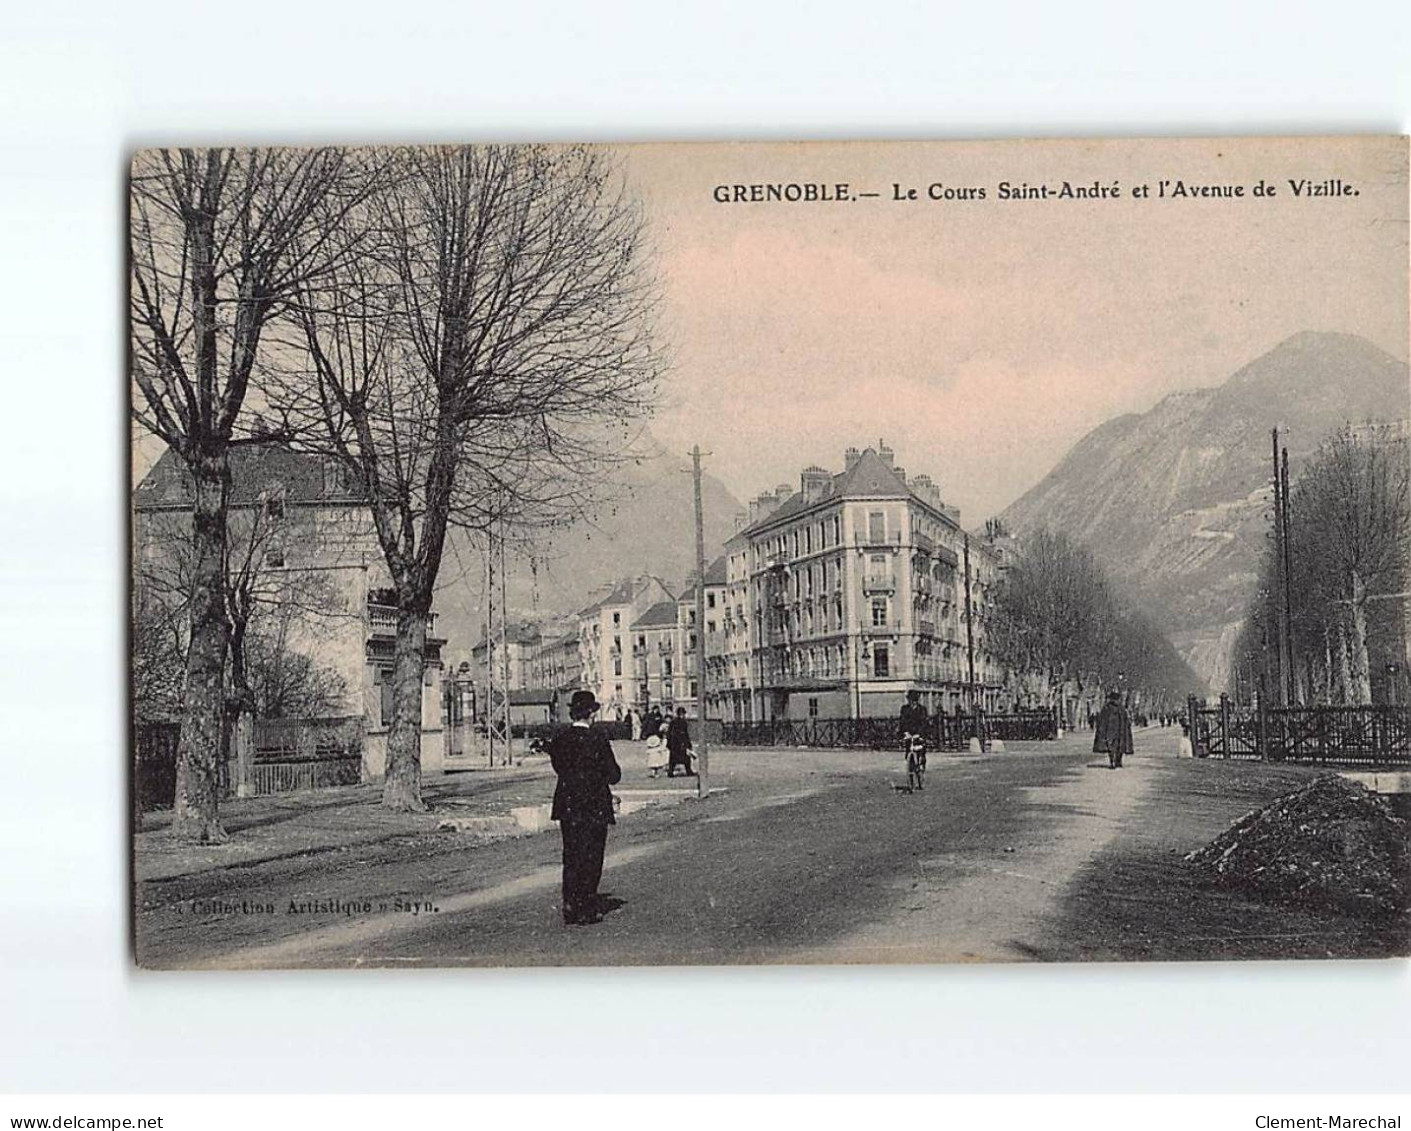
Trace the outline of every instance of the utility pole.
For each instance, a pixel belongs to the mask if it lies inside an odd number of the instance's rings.
[[[1295,661],[1295,647],[1292,618],[1291,553],[1291,514],[1288,451],[1285,443],[1281,455],[1281,487],[1283,543],[1284,618],[1287,653],[1287,696],[1290,707],[1296,704],[1297,697],[1297,677]]]
[[[500,628],[504,734],[504,765],[513,764],[513,743],[510,686],[510,666],[507,625],[508,621],[507,586],[505,553],[505,535],[502,521],[499,549],[500,606],[501,610]]]
[[[1275,627],[1275,641],[1279,670],[1279,677],[1276,683],[1284,706],[1289,706],[1285,630],[1285,620],[1280,615],[1280,588],[1286,589],[1286,580],[1284,576],[1284,515],[1280,466],[1279,428],[1275,427],[1271,430],[1273,461],[1275,557],[1277,575],[1273,580],[1272,591],[1270,595]]]
[[[704,799],[708,794],[708,744],[706,702],[705,564],[701,475],[701,451],[698,444],[692,448],[696,553],[696,643],[695,652],[697,687],[697,713],[699,722],[698,765],[698,796]]]
[[[973,714],[975,708],[976,692],[973,623],[971,589],[970,540],[967,532],[964,537],[964,573],[965,619],[967,642],[969,707]]]
[[[492,714],[494,707],[492,690],[495,682],[494,675],[495,656],[492,643],[494,591],[493,536],[487,532],[485,555],[485,588],[484,592],[485,610],[485,657],[483,699],[482,711],[485,728],[488,765],[494,767],[495,724]]]

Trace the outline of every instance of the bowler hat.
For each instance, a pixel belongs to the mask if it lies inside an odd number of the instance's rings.
[[[588,717],[599,710],[601,706],[591,690],[578,690],[573,692],[570,700],[569,711],[571,717]]]

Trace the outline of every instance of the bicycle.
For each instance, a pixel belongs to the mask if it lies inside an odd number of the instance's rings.
[[[923,736],[907,732],[903,737],[903,741],[906,753],[907,773],[907,792],[922,791],[926,766],[926,745]]]

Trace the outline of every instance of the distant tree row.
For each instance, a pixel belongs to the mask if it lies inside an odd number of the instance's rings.
[[[1063,533],[1040,528],[1018,540],[998,586],[986,638],[1000,660],[1030,683],[1051,704],[1071,689],[1081,697],[1095,688],[1133,693],[1149,710],[1174,709],[1188,695],[1202,691],[1201,682],[1162,633],[1150,620],[1121,600],[1090,550]]]
[[[1232,691],[1247,699],[1262,686],[1276,700],[1280,698],[1285,593],[1290,594],[1291,648],[1296,701],[1353,706],[1395,696],[1406,677],[1408,588],[1411,556],[1411,445],[1403,433],[1346,426],[1323,443],[1291,487],[1289,502],[1289,584],[1285,586],[1281,558],[1272,538],[1260,563],[1257,590],[1249,602],[1236,648]]]

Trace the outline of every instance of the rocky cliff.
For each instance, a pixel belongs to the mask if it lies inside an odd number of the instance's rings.
[[[1174,392],[1146,413],[1118,417],[1092,431],[1040,482],[1000,516],[1016,532],[1043,525],[1065,530],[1089,545],[1127,593],[1162,627],[1189,663],[1217,691],[1225,686],[1229,655],[1270,526],[1271,430],[1276,424],[1287,438],[1292,475],[1325,436],[1347,421],[1402,419],[1411,414],[1407,366],[1360,337],[1310,332],[1295,335],[1233,374],[1222,386]]]

